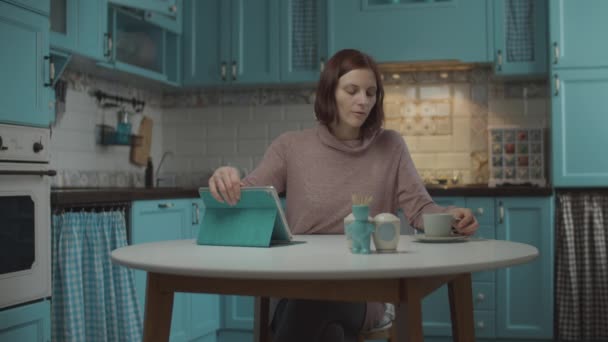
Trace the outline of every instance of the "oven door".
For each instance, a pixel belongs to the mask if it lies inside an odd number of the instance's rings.
[[[46,164],[0,163],[0,308],[18,304],[50,296],[51,292],[50,219],[50,182],[48,176],[53,174]]]

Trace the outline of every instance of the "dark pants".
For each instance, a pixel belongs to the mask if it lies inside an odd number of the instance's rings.
[[[278,304],[273,318],[271,327],[274,333],[274,342],[355,342],[364,322],[366,311],[366,303],[358,303],[291,299],[282,299]]]

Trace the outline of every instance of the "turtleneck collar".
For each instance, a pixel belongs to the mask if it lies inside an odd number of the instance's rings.
[[[317,126],[317,133],[322,143],[327,146],[343,152],[350,153],[359,153],[365,151],[371,144],[382,129],[380,129],[370,136],[363,139],[347,140],[339,140],[332,134],[327,126],[319,123]]]

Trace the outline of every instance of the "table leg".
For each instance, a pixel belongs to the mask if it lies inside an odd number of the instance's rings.
[[[161,275],[149,272],[147,276],[146,301],[144,320],[144,333],[143,342],[164,341],[169,341],[171,323],[174,292],[163,291],[161,285]]]
[[[254,342],[268,342],[269,340],[269,297],[256,297],[255,300],[254,325]]]
[[[397,325],[394,331],[397,335],[394,340],[396,342],[423,342],[422,311],[422,304],[423,294],[421,293],[418,280],[407,280],[404,289],[407,302],[398,303],[395,308],[396,310],[396,315],[394,323]]]
[[[471,273],[465,274],[459,276],[448,283],[448,288],[451,316],[453,340],[457,342],[471,342],[475,341],[473,313],[472,284]]]

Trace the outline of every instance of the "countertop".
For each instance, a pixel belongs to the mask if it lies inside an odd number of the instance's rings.
[[[144,188],[53,188],[51,192],[51,206],[63,206],[121,202],[130,202],[140,200],[150,200],[176,198],[195,198],[199,196],[197,188]],[[451,185],[447,186],[437,185],[427,185],[427,189],[431,196],[456,196],[479,197],[507,196],[530,197],[544,197],[552,195],[553,189],[549,187],[517,186],[510,186],[491,188],[484,184],[473,184],[471,185]]]

